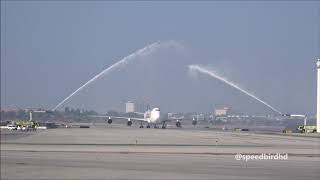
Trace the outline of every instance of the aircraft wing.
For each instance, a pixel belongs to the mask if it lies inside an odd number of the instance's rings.
[[[104,117],[108,118],[111,117],[109,118],[120,119],[128,119],[138,121],[147,121],[147,120],[143,118],[139,118],[127,117],[111,116],[101,115],[94,115],[89,117]]]
[[[173,117],[164,119],[163,121],[167,122],[165,121],[167,121],[171,122],[169,121],[179,121],[185,119],[183,116],[181,117]]]
[[[142,115],[146,114],[145,113],[141,112],[132,112],[134,113]]]

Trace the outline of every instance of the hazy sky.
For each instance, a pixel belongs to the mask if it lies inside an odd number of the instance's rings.
[[[149,56],[133,61],[126,66],[109,74],[70,99],[62,108],[66,106],[93,109],[102,112],[110,109],[123,110],[123,102],[129,100],[148,103],[152,106],[158,106],[164,111],[180,111],[184,112],[197,111],[210,112],[215,108],[228,106],[238,112],[263,114],[272,112],[268,108],[234,89],[205,75],[193,76],[188,73],[187,64],[208,64],[219,72],[285,113],[307,113],[313,115],[316,110],[316,77],[315,58],[320,56],[320,3],[315,1],[303,2],[257,2],[253,1],[235,2],[119,2],[88,1],[49,2],[1,1],[1,108],[34,107],[52,108],[81,85],[105,68],[137,50],[158,40],[175,40],[185,47],[183,52],[172,49],[162,49]]]

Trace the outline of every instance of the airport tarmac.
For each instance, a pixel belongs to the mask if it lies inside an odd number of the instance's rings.
[[[113,126],[109,127],[73,128],[63,128],[43,130],[35,132],[22,132],[26,135],[21,137],[21,132],[1,131],[1,179],[300,179],[320,179],[320,136],[316,135],[308,137],[302,136],[293,136],[273,134],[258,134],[250,132],[240,132],[218,131],[207,129],[140,129],[135,127]],[[259,155],[263,153],[277,153],[288,154],[288,158],[284,160],[236,160],[235,155],[239,153]]]

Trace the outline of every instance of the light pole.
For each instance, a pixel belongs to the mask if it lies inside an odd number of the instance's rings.
[[[320,133],[320,58],[318,58],[316,63],[317,67],[317,120],[316,125],[317,129],[317,133]]]

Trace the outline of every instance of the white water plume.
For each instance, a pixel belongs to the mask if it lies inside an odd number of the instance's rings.
[[[251,97],[261,103],[268,107],[274,111],[280,114],[283,114],[278,110],[276,109],[272,106],[259,98],[251,93],[239,87],[239,86],[223,77],[222,77],[218,75],[214,72],[210,70],[205,67],[198,65],[189,65],[189,70],[192,72],[199,72],[205,74],[206,74],[223,82],[234,88]]]
[[[108,67],[101,72],[96,75],[91,79],[82,85],[76,90],[59,103],[52,109],[53,111],[60,107],[63,104],[72,97],[84,88],[98,79],[103,76],[109,73],[113,70],[121,67],[126,65],[131,61],[139,57],[146,56],[151,54],[157,50],[161,48],[166,48],[173,47],[177,49],[182,49],[182,46],[178,43],[175,41],[172,40],[168,41],[159,41],[149,45],[125,57],[119,61],[112,65]]]

